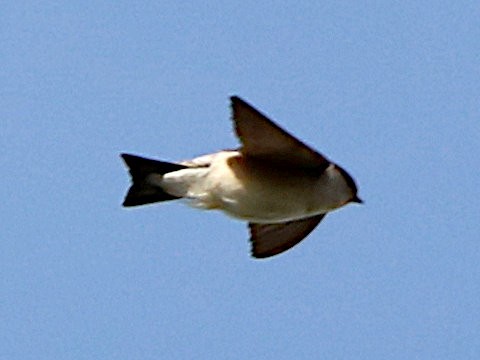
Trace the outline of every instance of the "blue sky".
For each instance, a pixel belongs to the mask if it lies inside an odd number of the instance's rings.
[[[0,134],[2,176],[0,180],[0,359],[477,359],[480,355],[480,297],[479,192],[480,5],[473,1],[299,1],[185,2],[20,1],[4,4],[0,17],[1,63]],[[129,152],[166,160],[183,159],[238,145],[231,128],[228,96],[239,95],[348,170],[357,181],[365,206],[350,206],[328,216],[310,237],[286,254],[262,262],[250,258],[246,225],[215,212],[199,212],[177,203],[125,210],[120,205],[130,180],[118,153]]]

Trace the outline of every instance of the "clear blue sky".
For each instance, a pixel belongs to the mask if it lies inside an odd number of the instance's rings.
[[[480,355],[480,5],[475,1],[247,1],[238,2],[118,1],[13,1],[3,4],[0,19],[0,165],[0,359],[451,359],[478,359]],[[235,94],[245,98],[289,130],[344,167],[356,178],[365,206],[350,206],[328,216],[308,239],[286,254],[264,262],[250,258],[246,225],[215,212],[199,212],[177,203],[127,210],[120,206],[130,180],[118,153],[125,151],[167,160],[182,159],[238,145],[231,128],[228,97]]]

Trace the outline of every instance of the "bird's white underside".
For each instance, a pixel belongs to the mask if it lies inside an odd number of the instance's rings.
[[[302,174],[298,169],[293,173],[289,171],[274,171],[260,166],[254,169],[246,169],[240,151],[222,151],[217,153],[203,156],[182,163],[192,167],[168,173],[163,176],[157,175],[151,175],[148,181],[175,196],[182,197],[188,200],[188,204],[194,207],[207,210],[218,209],[235,218],[257,223],[278,223],[299,219],[329,212],[346,204],[351,197],[351,191],[343,178],[332,163],[321,176],[314,177],[306,173]]]

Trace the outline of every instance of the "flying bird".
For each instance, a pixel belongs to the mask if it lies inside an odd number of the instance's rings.
[[[357,186],[351,176],[343,169],[281,128],[252,106],[237,96],[232,96],[231,101],[232,116],[235,132],[242,146],[235,150],[225,150],[180,162],[168,162],[153,160],[129,154],[121,155],[129,169],[133,181],[122,206],[129,207],[186,198],[188,204],[196,208],[207,210],[220,210],[232,217],[248,222],[253,258],[266,258],[282,253],[297,244],[313,231],[327,213],[350,203],[363,203],[357,195]]]

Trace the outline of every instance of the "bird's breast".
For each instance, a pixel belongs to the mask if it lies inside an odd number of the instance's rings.
[[[329,208],[328,204],[322,204],[321,199],[316,199],[317,187],[317,179],[308,174],[296,169],[291,170],[272,167],[268,164],[249,161],[236,152],[222,158],[218,158],[211,164],[209,173],[206,179],[210,193],[221,210],[234,217],[250,221],[272,223],[298,219],[326,212]]]

